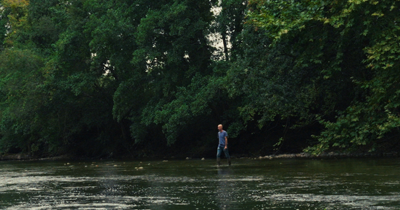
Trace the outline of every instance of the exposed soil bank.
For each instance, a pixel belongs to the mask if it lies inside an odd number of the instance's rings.
[[[319,155],[313,155],[306,153],[288,154],[270,155],[255,157],[241,157],[239,158],[258,159],[287,159],[298,158],[302,159],[307,158],[358,158],[377,157],[375,158],[382,157],[399,157],[400,153],[396,152],[376,153],[340,153],[331,152],[327,153],[323,153]],[[77,158],[67,155],[58,156],[41,158],[33,157],[27,154],[5,154],[0,156],[0,161],[25,160],[54,160],[73,159]],[[172,157],[172,158],[154,158],[156,159],[177,159]],[[233,155],[232,158],[236,158]],[[128,158],[122,158],[125,159],[130,159]],[[188,159],[193,159],[191,158],[185,158]],[[118,157],[114,159],[119,159]]]
[[[312,155],[307,153],[289,154],[270,155],[264,156],[260,156],[257,158],[253,158],[256,159],[280,159],[301,158],[345,158],[366,157],[399,157],[399,153],[395,152],[385,153],[340,153],[330,152],[328,153],[323,153],[319,155]]]
[[[40,158],[31,156],[31,155],[20,153],[22,154],[8,154],[0,155],[0,161],[13,161],[17,160],[21,161],[26,160],[57,160],[68,159],[72,158],[70,156],[66,155],[51,157]]]

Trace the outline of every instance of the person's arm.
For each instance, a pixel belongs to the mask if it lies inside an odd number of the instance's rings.
[[[225,137],[225,149],[227,149],[228,143],[228,139],[226,135]]]

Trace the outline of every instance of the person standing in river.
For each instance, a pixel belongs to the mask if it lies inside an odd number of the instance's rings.
[[[224,130],[223,129],[223,125],[221,124],[219,124],[218,127],[219,132],[218,133],[219,144],[217,148],[217,161],[218,167],[220,164],[220,157],[223,150],[226,157],[228,161],[228,165],[230,166],[231,164],[231,160],[229,155],[228,146],[228,133]]]

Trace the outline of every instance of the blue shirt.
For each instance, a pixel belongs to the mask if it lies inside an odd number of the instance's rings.
[[[219,144],[219,146],[225,146],[225,137],[228,137],[228,133],[224,130],[222,132],[218,132]]]

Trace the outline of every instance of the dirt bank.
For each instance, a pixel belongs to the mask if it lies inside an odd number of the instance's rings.
[[[18,161],[35,160],[55,160],[70,159],[71,157],[67,155],[58,156],[41,158],[30,156],[32,155],[26,154],[22,154],[23,153],[19,154],[6,154],[0,155],[0,161],[13,161],[17,160]]]
[[[346,158],[373,157],[399,157],[400,154],[396,152],[386,153],[339,153],[331,152],[329,153],[323,153],[319,155],[312,155],[307,153],[289,154],[270,155],[262,156],[257,157],[259,158],[253,158],[256,159],[280,159],[301,158]]]
[[[258,159],[287,159],[298,158],[302,159],[307,158],[366,158],[370,157],[374,158],[385,157],[400,157],[400,153],[396,152],[386,153],[339,153],[332,152],[328,153],[323,153],[319,155],[312,155],[307,153],[289,154],[270,155],[255,157],[241,157],[239,158]],[[54,160],[73,159],[77,158],[67,155],[58,156],[41,158],[31,156],[27,154],[5,154],[0,156],[0,161],[24,161],[31,160],[29,161],[40,160]],[[125,159],[130,159],[128,158],[122,158]],[[158,159],[157,157],[153,159]],[[167,157],[163,159],[168,159]],[[235,157],[238,158],[240,157]],[[118,159],[120,158],[115,158]],[[159,158],[162,159],[164,158]],[[171,158],[174,159],[176,158]]]

